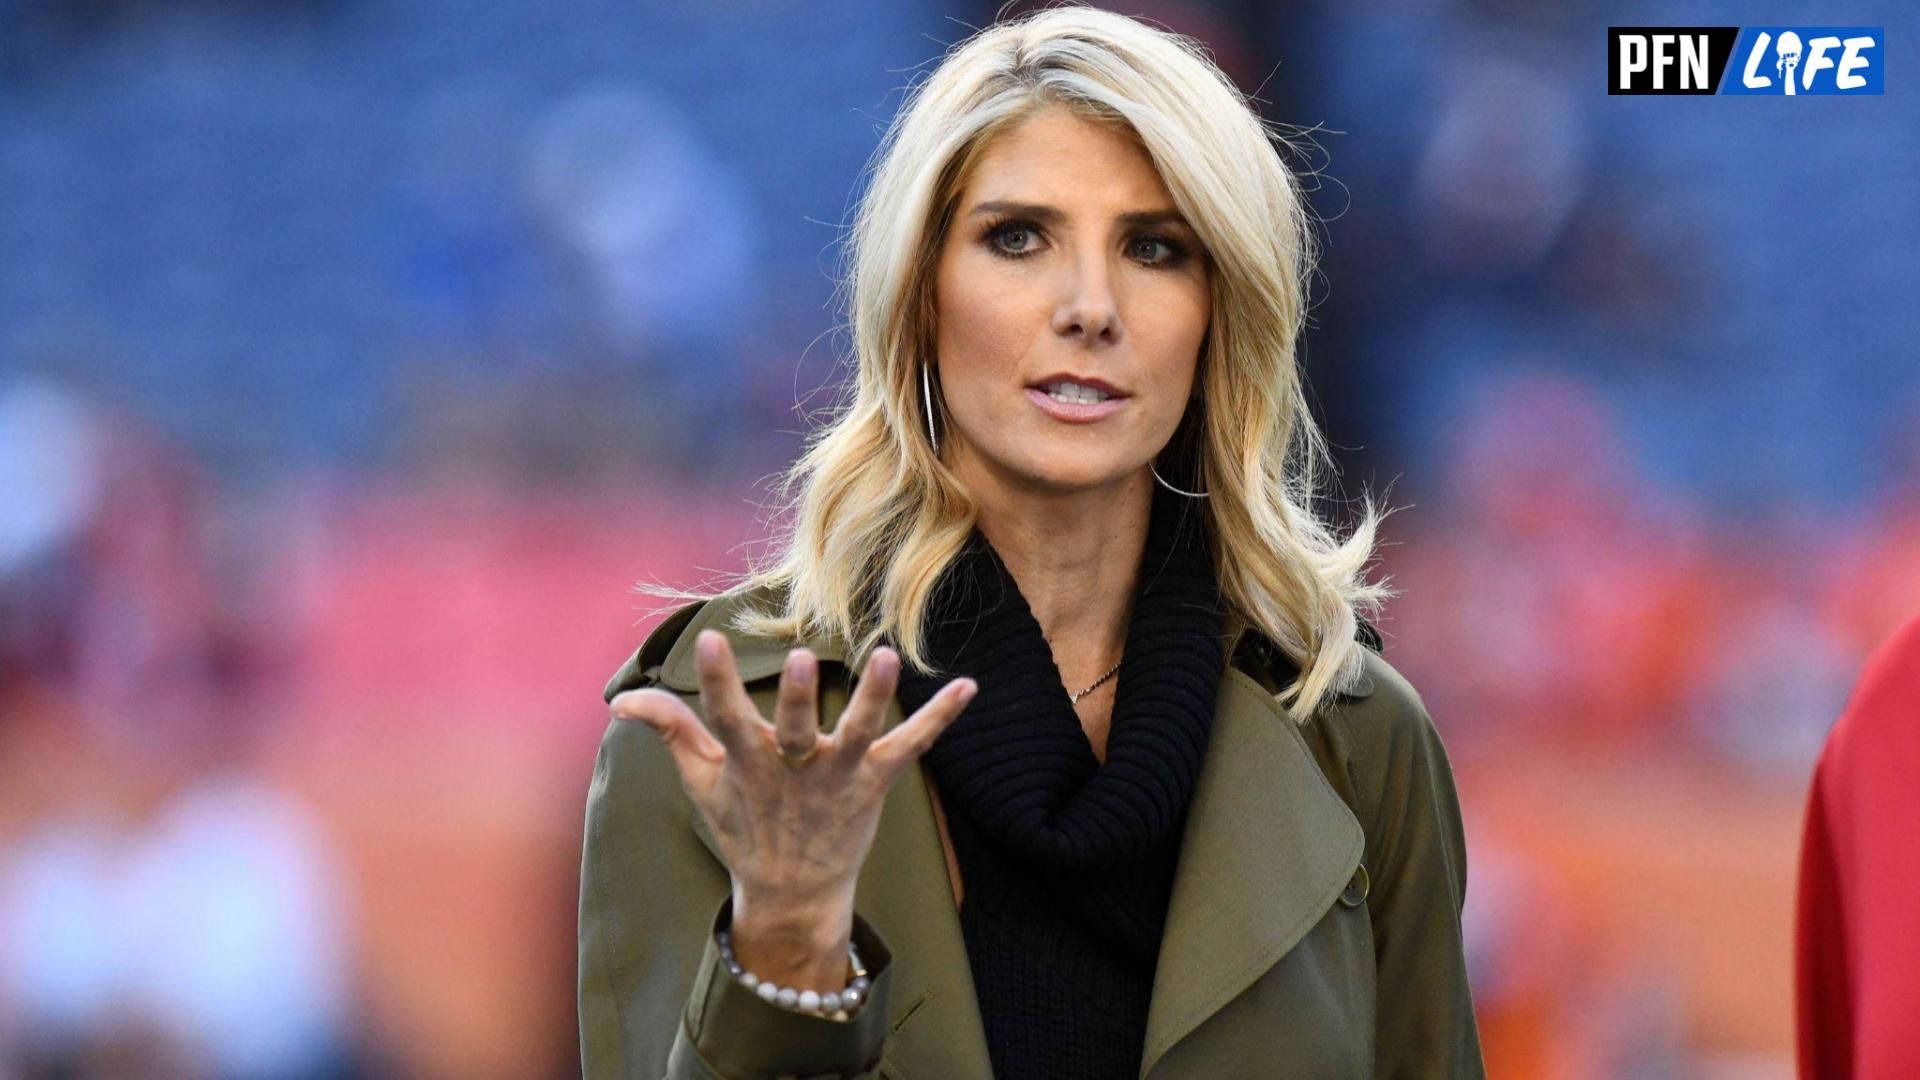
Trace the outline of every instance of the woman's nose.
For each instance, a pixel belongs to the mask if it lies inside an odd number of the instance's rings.
[[[1072,281],[1056,313],[1055,328],[1058,333],[1071,334],[1078,330],[1090,339],[1103,335],[1111,339],[1118,333],[1117,306],[1108,269],[1103,265],[1077,267]]]

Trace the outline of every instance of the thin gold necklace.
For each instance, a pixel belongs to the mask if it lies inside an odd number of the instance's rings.
[[[1117,662],[1110,670],[1078,693],[1070,693],[1070,703],[1075,704],[1083,697],[1110,679],[1119,671],[1121,663]],[[1050,636],[1043,634],[1043,639],[1050,647],[1051,643]]]
[[[1101,685],[1118,672],[1120,664],[1116,662],[1116,665],[1092,684],[1075,694],[1070,694],[1070,701],[1075,704],[1084,696]]]

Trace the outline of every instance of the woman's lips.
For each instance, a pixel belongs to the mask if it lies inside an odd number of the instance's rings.
[[[1117,412],[1130,399],[1120,396],[1110,397],[1103,401],[1088,403],[1062,401],[1052,397],[1040,388],[1027,388],[1026,393],[1036,406],[1055,419],[1072,423],[1086,423],[1100,420]]]

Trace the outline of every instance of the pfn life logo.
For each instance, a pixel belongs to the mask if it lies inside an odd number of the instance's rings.
[[[1884,93],[1884,32],[1880,27],[1608,27],[1608,94],[1839,95],[1879,95]]]

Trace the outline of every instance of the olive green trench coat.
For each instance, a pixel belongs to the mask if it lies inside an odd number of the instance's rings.
[[[1234,621],[1207,754],[1191,802],[1145,1030],[1141,1080],[1452,1078],[1484,1076],[1464,960],[1460,917],[1467,883],[1463,826],[1448,758],[1417,692],[1371,649],[1364,681],[1298,726],[1273,696],[1296,669],[1264,636]],[[786,1010],[748,991],[730,976],[712,935],[730,908],[730,877],[660,738],[644,724],[610,720],[596,759],[586,811],[578,935],[578,999],[583,1067],[586,1080],[799,1077],[990,1080],[990,1065],[968,959],[923,769],[908,769],[887,796],[873,847],[857,883],[853,939],[874,976],[866,1006],[849,1022]],[[675,692],[700,711],[692,642],[703,627],[727,633],[750,696],[771,717],[786,645],[730,629],[727,618],[744,601],[768,598],[741,591],[674,611],[605,686],[604,697],[651,684]],[[844,641],[819,640],[822,727],[831,731],[855,680]],[[887,727],[904,719],[896,699]]]

